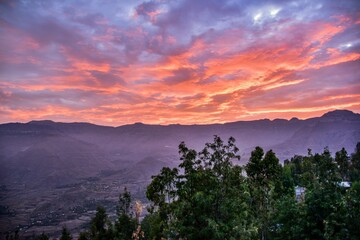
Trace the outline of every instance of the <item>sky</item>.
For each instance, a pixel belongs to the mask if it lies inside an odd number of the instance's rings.
[[[141,0],[105,1],[88,0],[54,1],[50,0],[38,1],[0,0],[0,123],[11,122],[24,122],[43,119],[65,122],[89,122],[97,124],[115,126],[140,122],[151,124],[208,124],[267,118],[310,118],[337,109],[347,109],[360,113],[360,0],[336,0],[255,1],[251,0],[161,0],[145,1]]]

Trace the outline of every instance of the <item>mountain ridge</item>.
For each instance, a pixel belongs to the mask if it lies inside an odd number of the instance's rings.
[[[36,120],[25,123],[12,123],[0,124],[0,162],[5,163],[4,168],[11,168],[15,172],[32,162],[36,165],[36,161],[44,162],[49,156],[45,154],[51,149],[50,153],[57,156],[64,163],[65,169],[67,161],[79,163],[72,168],[74,181],[79,174],[85,177],[97,174],[97,169],[122,169],[141,161],[146,158],[153,158],[161,161],[168,162],[167,157],[171,155],[173,159],[169,164],[173,164],[177,158],[177,145],[183,141],[191,147],[200,151],[206,142],[210,142],[214,135],[218,135],[225,140],[231,136],[236,139],[244,161],[249,157],[250,153],[255,146],[260,146],[266,149],[273,149],[282,161],[296,154],[305,154],[308,148],[312,148],[316,152],[322,151],[323,147],[329,147],[332,151],[336,151],[343,147],[352,151],[357,141],[360,141],[360,115],[347,110],[335,110],[318,117],[301,120],[293,118],[289,120],[283,119],[263,119],[251,121],[239,121],[220,124],[198,125],[183,125],[179,124],[163,125],[151,125],[140,123],[129,124],[116,127],[96,125],[89,123],[64,123],[47,120]],[[77,170],[84,168],[81,164],[89,161],[85,158],[92,159],[88,165],[89,170],[87,175],[84,171],[77,172]],[[74,154],[66,154],[71,149]],[[49,172],[48,169],[42,169],[43,172]],[[44,156],[40,155],[43,148]]]
[[[131,124],[127,124],[116,126],[103,125],[87,122],[59,122],[48,119],[40,120],[31,120],[27,122],[12,122],[0,123],[0,125],[17,124],[40,125],[64,124],[88,125],[103,127],[114,128],[119,128],[127,126],[139,126],[143,125],[148,126],[201,126],[218,125],[222,125],[235,123],[248,122],[265,121],[263,122],[286,121],[301,121],[313,119],[324,118],[352,118],[352,119],[360,117],[360,113],[356,113],[352,111],[345,109],[338,109],[331,111],[327,112],[320,116],[303,119],[300,119],[296,117],[292,117],[291,119],[278,118],[270,119],[266,118],[251,120],[245,120],[233,121],[221,123],[199,124],[183,124],[179,123],[167,124],[149,124],[141,122],[136,122]]]

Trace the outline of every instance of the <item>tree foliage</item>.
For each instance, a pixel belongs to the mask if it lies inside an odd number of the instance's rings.
[[[360,143],[358,143],[354,153],[349,155],[344,148],[332,155],[327,147],[322,153],[313,154],[310,149],[306,156],[295,156],[281,165],[273,150],[265,151],[260,147],[256,147],[252,152],[248,163],[244,166],[235,163],[240,159],[234,137],[225,142],[216,135],[212,143],[206,143],[204,149],[198,152],[187,147],[183,141],[179,146],[180,163],[177,168],[164,167],[152,180],[147,189],[146,195],[150,202],[148,213],[140,224],[140,216],[143,206],[138,200],[134,205],[130,192],[126,188],[119,196],[116,219],[111,222],[104,207],[99,206],[90,223],[90,227],[87,231],[80,233],[79,240],[166,239],[258,239],[265,240],[269,239],[280,240],[285,239],[354,240],[360,237]],[[61,239],[71,239],[70,231],[63,227]],[[17,231],[15,235],[7,234],[5,239],[20,239]],[[32,239],[49,239],[46,233]]]
[[[60,239],[61,240],[72,240],[72,238],[71,234],[67,228],[65,227],[63,227],[62,232]]]
[[[281,181],[282,168],[277,157],[272,150],[268,151],[264,157],[264,152],[262,148],[256,147],[252,153],[249,161],[245,168],[247,175],[250,188],[252,215],[257,216],[258,235],[259,239],[268,239],[269,225],[271,215],[274,210],[274,202],[276,194],[276,190],[281,192],[281,186],[280,179]]]
[[[123,193],[119,195],[119,197],[117,209],[117,219],[114,225],[115,229],[114,234],[115,232],[116,239],[122,240],[131,239],[132,235],[136,228],[136,221],[133,217],[132,209],[131,204],[131,195],[129,191],[125,188]]]
[[[109,240],[113,239],[118,240],[124,240],[133,239],[134,234],[138,229],[138,223],[133,211],[132,206],[132,198],[130,192],[125,188],[123,192],[119,196],[118,203],[116,207],[117,213],[116,219],[113,223],[109,218],[104,207],[98,206],[96,211],[96,215],[92,219],[90,223],[90,230],[83,232],[81,232],[78,239],[81,240]]]
[[[247,203],[250,199],[249,189],[244,177],[240,166],[234,166],[232,161],[236,159],[240,159],[234,138],[230,138],[226,144],[219,137],[215,135],[213,143],[207,143],[202,151],[198,152],[188,148],[183,142],[179,146],[179,150],[181,163],[178,168],[171,169],[167,168],[163,168],[159,175],[153,177],[152,183],[148,186],[147,193],[148,200],[153,201],[152,216],[148,218],[152,220],[156,219],[158,232],[152,235],[167,238],[206,239],[236,239],[242,236],[246,236],[250,239],[255,233],[255,227],[252,222],[245,219],[251,219],[250,213],[250,209]]]
[[[360,171],[360,144],[358,144],[355,153],[349,157],[345,149],[341,149],[333,158],[327,147],[321,154],[313,154],[310,149],[307,156],[295,156],[282,166],[272,149],[266,152],[260,147],[256,147],[252,153],[249,161],[244,168],[233,164],[233,160],[239,158],[235,140],[231,137],[226,144],[216,135],[213,143],[207,143],[202,151],[198,152],[189,148],[182,142],[179,147],[180,161],[179,168],[163,168],[159,174],[154,177],[147,190],[147,197],[152,203],[149,214],[144,220],[145,235],[152,239],[289,239],[357,239],[360,227],[355,220],[360,218],[359,209],[359,190],[358,175]],[[296,198],[295,188],[305,189],[304,195]],[[352,180],[352,187],[348,187],[341,182]]]

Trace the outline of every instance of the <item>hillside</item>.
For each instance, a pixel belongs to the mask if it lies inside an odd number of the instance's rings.
[[[171,125],[167,126],[155,125],[147,125],[139,123],[117,127],[107,127],[94,125],[87,123],[57,123],[50,121],[33,121],[25,124],[15,123],[4,124],[0,125],[0,153],[2,166],[6,169],[1,181],[25,183],[32,185],[46,180],[46,185],[53,184],[61,184],[96,175],[102,171],[124,169],[146,159],[150,161],[161,161],[168,165],[176,164],[177,158],[177,146],[182,140],[190,147],[200,150],[203,143],[211,141],[214,134],[226,139],[230,136],[235,137],[242,156],[242,162],[246,161],[253,148],[258,145],[266,149],[273,149],[281,160],[291,157],[295,154],[305,154],[309,148],[316,152],[320,152],[326,145],[333,152],[344,147],[350,151],[354,149],[356,142],[360,140],[360,115],[344,110],[338,110],[325,114],[321,117],[304,120],[295,119],[287,120],[280,119],[270,120],[245,121],[222,124],[206,125]]]
[[[1,215],[0,225],[3,231],[21,224],[39,232],[44,225],[58,224],[83,217],[100,201],[105,204],[116,201],[118,194],[125,185],[135,193],[135,197],[145,200],[144,191],[152,176],[164,166],[178,166],[178,145],[182,140],[190,147],[199,150],[207,142],[212,141],[214,134],[224,139],[234,136],[242,158],[240,163],[245,163],[254,147],[259,145],[266,150],[273,149],[281,161],[298,154],[306,154],[308,148],[320,153],[327,145],[332,153],[344,147],[351,153],[354,149],[356,144],[360,139],[360,115],[346,110],[337,110],[316,118],[301,120],[294,118],[290,120],[278,119],[272,120],[242,121],[223,124],[201,125],[148,125],[140,123],[116,127],[99,126],[87,123],[60,123],[49,121],[32,121],[28,123],[9,123],[0,125],[0,153],[2,197],[0,203],[5,213]],[[50,210],[66,215],[68,219],[55,215],[49,223],[47,214]],[[36,222],[31,222],[29,218],[36,219]],[[74,209],[83,209],[78,213]]]

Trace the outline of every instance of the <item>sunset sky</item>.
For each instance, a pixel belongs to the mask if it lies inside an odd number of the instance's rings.
[[[89,122],[97,124],[116,126],[138,122],[150,124],[196,124],[216,123],[267,118],[306,118],[316,116],[335,109],[347,109],[360,113],[360,0],[274,1],[207,0],[101,1],[90,0],[58,1],[2,1],[0,3],[0,123],[11,122],[25,122],[35,119],[46,119],[65,122]]]

